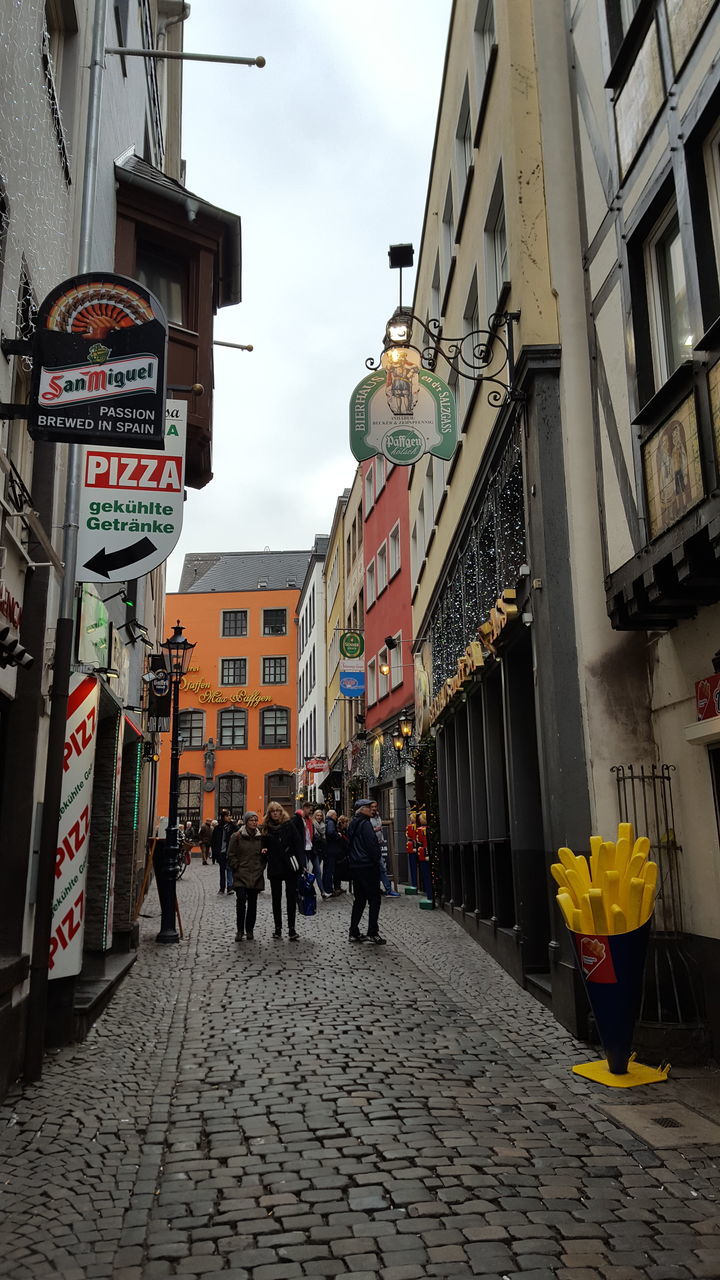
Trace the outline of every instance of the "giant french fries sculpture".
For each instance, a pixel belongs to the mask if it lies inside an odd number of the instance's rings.
[[[577,856],[568,848],[558,849],[559,861],[551,866],[551,873],[558,886],[557,901],[573,940],[576,957],[606,1055],[606,1062],[574,1065],[574,1072],[605,1084],[624,1087],[667,1078],[669,1068],[656,1069],[642,1066],[631,1059],[632,1036],[640,1001],[649,930],[658,886],[658,865],[649,859],[650,841],[644,836],[635,839],[631,823],[620,823],[614,843],[593,835],[590,839],[591,857]]]
[[[647,837],[640,837],[633,842],[632,824],[620,823],[616,842],[604,841],[596,835],[590,838],[591,853],[589,861],[583,855],[577,856],[568,848],[558,849],[559,862],[552,865],[551,872],[558,885],[557,900],[568,927],[572,932],[607,936],[628,932],[642,926],[652,916],[658,879],[658,865],[648,859],[650,843]]]

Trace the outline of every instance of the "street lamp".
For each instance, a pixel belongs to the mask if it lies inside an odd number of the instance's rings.
[[[172,705],[171,749],[168,824],[160,863],[157,867],[157,877],[161,908],[161,929],[156,939],[158,943],[179,943],[179,936],[175,922],[175,908],[177,867],[179,855],[178,817],[180,744],[179,733],[179,689],[181,680],[188,670],[195,644],[189,642],[183,634],[183,628],[178,620],[175,626],[173,635],[160,645],[164,666],[171,683]]]

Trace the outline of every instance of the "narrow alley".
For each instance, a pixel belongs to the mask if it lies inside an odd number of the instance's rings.
[[[352,1274],[355,1280],[410,1280],[424,1276],[584,1280],[668,1280],[720,1276],[720,1131],[702,1113],[712,1092],[687,1071],[647,1090],[611,1091],[572,1076],[571,1064],[596,1055],[573,1040],[443,913],[422,911],[410,897],[384,903],[381,921],[387,947],[348,947],[349,899],[325,902],[315,918],[299,919],[300,942],[273,941],[268,893],[261,896],[255,941],[235,943],[234,897],[217,895],[216,870],[193,865],[178,886],[185,938],[177,948],[154,945],[159,920],[154,893],[143,908],[144,939],[136,965],[87,1040],[48,1059],[41,1084],[11,1093],[1,1109],[0,1255],[5,1279],[140,1280],[177,1275],[283,1280]],[[667,1128],[664,1147],[643,1141],[608,1108],[624,1108],[630,1118],[658,1106],[690,1108],[701,1136],[687,1142]]]

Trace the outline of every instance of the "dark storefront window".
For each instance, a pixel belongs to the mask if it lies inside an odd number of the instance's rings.
[[[224,808],[228,809],[233,816],[241,817],[245,809],[246,779],[244,775],[234,774],[227,774],[218,776],[218,811]]]
[[[202,780],[199,776],[187,775],[179,778],[178,803],[178,820],[185,822],[199,820],[201,809],[201,794]]]

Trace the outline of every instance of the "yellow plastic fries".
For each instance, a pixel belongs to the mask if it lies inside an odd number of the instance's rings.
[[[650,843],[647,837],[634,838],[632,823],[619,823],[616,841],[605,841],[599,836],[590,836],[590,859],[564,847],[558,850],[558,862],[552,865],[551,872],[558,886],[557,900],[568,927],[574,932],[605,935],[628,932],[644,925],[653,913],[658,884],[658,865],[648,859]]]

